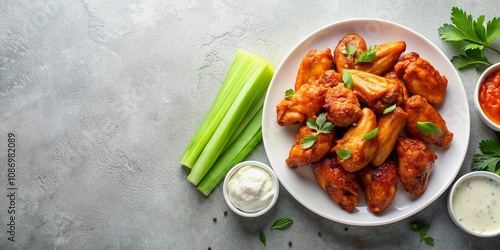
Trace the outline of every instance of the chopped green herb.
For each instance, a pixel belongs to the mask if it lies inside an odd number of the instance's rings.
[[[309,119],[306,123],[309,128],[316,131],[316,133],[312,135],[308,135],[303,138],[301,142],[302,142],[302,148],[306,149],[312,147],[314,144],[320,133],[324,133],[326,134],[330,133],[333,129],[334,128],[334,124],[326,121],[326,115],[327,114],[323,113],[318,116],[316,120],[312,118]]]
[[[432,246],[434,246],[434,239],[431,237],[425,237],[430,227],[430,226],[422,222],[418,221],[418,222],[411,223],[409,226],[413,231],[418,232],[420,238],[420,242],[424,241],[427,245]]]
[[[351,56],[355,54],[357,50],[357,47],[355,46],[350,46],[347,44],[345,44],[345,53],[343,53],[347,55],[351,55]]]
[[[277,220],[276,220],[272,226],[271,229],[282,229],[289,226],[293,223],[293,220],[289,218],[281,218]]]
[[[383,114],[387,114],[395,110],[396,108],[396,104],[394,104],[388,107],[383,110]]]
[[[287,100],[289,100],[294,96],[295,92],[293,89],[289,89],[285,91],[285,96],[283,97]]]
[[[356,61],[356,63],[363,62],[372,62],[376,57],[376,45],[371,45],[367,50],[360,54]]]
[[[472,16],[461,9],[457,7],[453,7],[451,13],[451,18],[452,24],[443,24],[443,26],[438,29],[438,34],[443,41],[449,42],[454,44],[461,43],[462,49],[465,53],[465,55],[454,56],[451,61],[457,69],[463,69],[470,66],[489,65],[493,64],[485,57],[485,48],[490,49],[500,55],[500,50],[492,45],[493,41],[500,36],[500,18],[496,17],[487,22],[484,27],[485,15],[480,15],[475,21]]]
[[[343,160],[349,159],[352,153],[350,150],[346,150],[346,149],[339,148],[338,150],[337,148],[337,153],[339,158]]]
[[[442,130],[436,125],[434,123],[430,122],[418,122],[417,120],[417,127],[424,135],[428,136],[439,135],[443,134]]]
[[[347,70],[343,70],[342,75],[342,79],[344,83],[344,85],[348,88],[352,88],[353,83],[353,79],[351,75]]]
[[[368,133],[363,136],[364,141],[365,140],[369,140],[372,139],[378,135],[378,131],[379,131],[378,127],[374,129]]]

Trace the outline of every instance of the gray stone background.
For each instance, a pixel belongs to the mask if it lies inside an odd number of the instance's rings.
[[[138,1],[54,0],[16,1],[0,0],[0,249],[208,249],[313,249],[386,248],[429,249],[408,226],[413,220],[423,220],[431,225],[428,234],[435,239],[435,249],[492,249],[500,243],[500,238],[477,238],[464,233],[452,223],[446,211],[446,193],[425,209],[409,218],[386,226],[368,227],[348,226],[327,220],[311,212],[296,201],[282,187],[280,198],[271,212],[257,219],[245,219],[231,213],[222,215],[228,208],[223,199],[221,185],[206,199],[185,179],[187,174],[179,163],[180,156],[212,103],[237,49],[241,48],[267,58],[275,68],[295,44],[317,29],[334,22],[351,18],[378,18],[392,21],[412,29],[434,42],[450,59],[457,51],[439,39],[437,29],[444,23],[450,23],[451,6],[458,6],[476,17],[483,13],[488,20],[498,14],[498,1],[255,1],[160,1],[156,0]],[[471,119],[471,134],[468,153],[458,176],[469,172],[473,154],[478,152],[478,141],[495,136],[479,119],[473,104],[472,94],[479,72],[469,69],[459,72],[468,96]],[[8,241],[7,139],[10,132],[16,135],[16,229],[15,242]],[[295,223],[285,231],[269,230],[270,224],[279,217],[292,217]],[[268,162],[262,143],[247,158]],[[258,235],[263,229],[267,236],[267,248],[260,243]],[[218,216],[217,222],[212,222],[212,216]]]

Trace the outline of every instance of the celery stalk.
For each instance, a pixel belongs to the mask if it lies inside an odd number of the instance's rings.
[[[187,178],[190,181],[196,186],[210,169],[239,125],[246,115],[249,110],[258,102],[267,89],[273,73],[273,71],[267,63],[260,63],[255,73],[251,75],[251,77],[245,80],[245,84],[224,117],[193,166],[190,173]]]
[[[245,82],[240,80],[251,76],[257,65],[253,64],[252,58],[248,52],[239,49],[235,57],[218,94],[208,113],[197,130],[193,138],[190,142],[180,161],[181,164],[190,168],[194,165],[199,156],[225,115],[243,87]]]
[[[236,138],[233,143],[231,143],[227,150],[218,158],[210,170],[198,185],[197,189],[207,197],[220,182],[234,165],[241,161],[259,144],[262,139],[262,132],[261,128],[262,118],[262,104],[260,107],[255,115],[251,119],[247,125],[241,127],[244,127],[240,134]]]
[[[265,99],[265,95],[263,95],[261,99],[255,104],[251,111],[248,112],[246,117],[244,119],[228,141],[228,142],[222,152],[224,153],[227,149],[236,139],[242,132],[253,118],[257,112],[259,112],[262,107]]]

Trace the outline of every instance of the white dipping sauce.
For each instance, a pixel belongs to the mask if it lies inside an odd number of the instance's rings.
[[[263,209],[270,204],[275,194],[275,189],[274,185],[276,185],[271,175],[265,170],[257,166],[250,165],[243,167],[233,174],[229,180],[227,189],[230,201],[235,207],[245,212],[257,212]]]
[[[458,221],[464,226],[478,233],[486,233],[498,230],[500,227],[500,184],[496,181],[487,177],[476,176],[464,181],[458,185],[452,198],[452,207]]]

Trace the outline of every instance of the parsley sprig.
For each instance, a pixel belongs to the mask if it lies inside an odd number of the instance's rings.
[[[312,118],[309,119],[306,124],[311,129],[316,131],[316,133],[309,135],[304,136],[301,142],[302,144],[302,148],[306,149],[312,147],[316,141],[320,133],[324,133],[326,134],[330,133],[333,129],[334,128],[334,124],[330,122],[326,122],[326,115],[327,114],[323,113],[318,116],[316,120]]]
[[[418,232],[420,238],[420,242],[425,241],[426,244],[430,246],[434,246],[434,239],[431,237],[426,237],[426,235],[430,227],[430,226],[424,223],[425,222],[416,221],[418,222],[411,223],[409,226],[413,231]]]
[[[500,167],[498,163],[500,162],[500,132],[495,132],[497,139],[486,140],[482,140],[479,144],[479,148],[482,154],[475,154],[473,157],[473,162],[471,166],[471,170],[482,171],[486,171],[493,172],[500,175]]]
[[[457,69],[463,69],[470,66],[489,65],[493,65],[487,58],[485,52],[485,47],[495,52],[500,55],[500,50],[492,46],[493,41],[500,36],[500,18],[496,17],[488,21],[484,27],[485,15],[480,15],[475,21],[472,16],[461,9],[457,7],[452,7],[451,18],[452,24],[444,24],[442,27],[438,28],[438,33],[443,41],[455,43],[459,42],[463,44],[461,49],[465,54],[454,56],[451,61]]]

